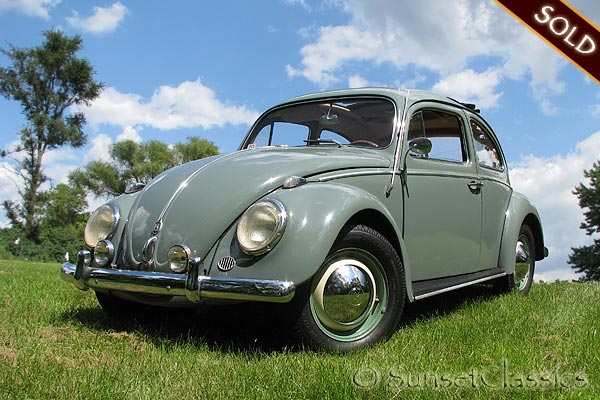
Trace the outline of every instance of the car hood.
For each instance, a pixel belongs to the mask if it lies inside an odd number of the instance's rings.
[[[169,248],[175,244],[184,244],[189,247],[194,257],[204,257],[212,246],[232,223],[254,202],[282,185],[285,178],[293,175],[305,177],[331,171],[358,168],[388,168],[391,164],[390,158],[381,151],[345,147],[339,148],[322,146],[297,148],[265,148],[239,151],[232,154],[207,158],[188,163],[166,171],[150,182],[138,196],[129,214],[125,235],[126,240],[124,248],[125,262],[133,267],[141,264],[143,247],[151,237],[156,236],[153,253],[155,269],[166,270],[166,257]]]

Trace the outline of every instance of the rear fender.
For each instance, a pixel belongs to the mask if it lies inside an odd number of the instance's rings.
[[[545,252],[541,221],[540,217],[536,208],[525,196],[517,192],[513,192],[511,197],[506,215],[499,257],[498,266],[510,274],[514,273],[515,261],[516,244],[521,226],[526,223],[531,229],[534,236],[536,261],[542,260],[545,256]]]

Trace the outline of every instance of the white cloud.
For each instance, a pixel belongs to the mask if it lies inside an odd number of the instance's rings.
[[[0,161],[0,199],[12,201],[20,199],[17,189],[17,185],[22,185],[22,179],[17,174],[13,173],[12,165],[5,161]],[[4,228],[9,226],[9,222],[5,214],[4,208],[0,206],[0,228]]]
[[[343,63],[353,60],[373,60],[383,46],[380,38],[368,32],[352,26],[326,26],[319,29],[319,38],[315,43],[304,46],[301,50],[303,66],[298,70],[290,65],[286,66],[289,77],[303,76],[307,79],[324,87],[340,81],[339,77],[334,73]]]
[[[138,132],[138,131],[135,127],[131,126],[126,126],[121,134],[118,135],[116,139],[117,142],[128,140],[129,140],[133,141],[137,143],[141,143],[142,139]]]
[[[49,11],[58,4],[59,4],[61,0],[0,0],[0,13],[7,11],[16,11],[30,16],[39,17],[46,19],[49,19]]]
[[[109,147],[112,143],[112,139],[108,135],[104,134],[99,134],[91,140],[92,146],[86,153],[83,157],[83,165],[87,164],[92,161],[110,161],[110,156],[108,151]]]
[[[357,74],[353,75],[348,78],[348,87],[353,88],[367,87],[369,84],[369,82],[361,76]]]
[[[77,11],[73,11],[73,16],[65,18],[72,27],[95,34],[100,34],[114,31],[129,11],[126,6],[119,2],[117,2],[108,7],[94,7],[92,15],[88,17],[81,17]]]
[[[544,158],[531,155],[524,157],[512,166],[510,171],[511,183],[516,190],[525,194],[536,206],[541,215],[546,244],[550,252],[549,258],[538,264],[538,270],[547,282],[565,276],[572,276],[572,270],[567,262],[572,247],[578,247],[590,244],[592,240],[579,227],[584,218],[576,196],[571,192],[579,183],[584,181],[583,171],[591,168],[593,163],[600,158],[600,131],[576,145],[576,149],[565,156],[560,155]]]
[[[496,87],[500,84],[501,76],[501,72],[497,69],[490,69],[482,73],[478,73],[470,69],[458,73],[450,75],[436,83],[431,90],[455,98],[460,101],[476,103],[479,108],[491,108],[496,106],[503,93],[496,93]]]
[[[483,2],[476,0],[459,0],[451,2],[441,2],[437,0],[422,0],[418,2],[400,2],[396,0],[335,0],[334,4],[349,14],[350,20],[347,25],[323,26],[316,30],[303,30],[304,34],[311,33],[311,41],[300,50],[302,58],[299,66],[287,65],[287,72],[290,77],[302,76],[321,87],[327,87],[350,79],[343,67],[352,62],[368,62],[374,65],[390,64],[399,70],[413,66],[437,73],[442,81],[450,79],[466,69],[472,71],[469,66],[473,59],[483,56],[496,74],[496,79],[529,79],[535,99],[539,102],[551,95],[562,92],[564,85],[557,77],[566,62],[547,45],[490,0]],[[472,72],[480,75],[489,74],[489,70],[482,72]],[[488,95],[484,100],[491,100]]]
[[[224,103],[217,99],[215,92],[198,81],[185,81],[176,87],[168,86],[162,86],[157,89],[150,100],[146,102],[140,95],[129,93],[122,93],[113,87],[106,88],[90,107],[80,108],[85,112],[88,122],[93,125],[108,124],[119,126],[124,128],[135,126],[148,126],[162,130],[166,130],[201,127],[207,129],[217,126],[221,127],[227,124],[236,125],[250,124],[256,119],[258,113],[243,106],[236,106]]]

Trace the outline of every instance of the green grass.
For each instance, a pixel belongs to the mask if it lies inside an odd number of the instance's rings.
[[[0,260],[0,399],[256,399],[343,399],[368,398],[395,399],[482,398],[600,398],[600,285],[564,283],[534,285],[528,298],[515,295],[494,296],[488,288],[480,287],[430,299],[408,308],[401,328],[388,342],[346,355],[316,353],[303,348],[278,329],[278,321],[261,307],[226,308],[192,316],[182,312],[172,313],[159,312],[137,321],[116,320],[106,316],[99,307],[92,292],[81,292],[59,279],[59,265]]]

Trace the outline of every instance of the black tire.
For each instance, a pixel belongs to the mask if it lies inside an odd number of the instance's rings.
[[[516,291],[523,295],[527,295],[531,289],[535,268],[535,243],[533,234],[531,228],[527,225],[522,225],[520,229],[516,244],[515,255],[515,269],[513,273],[505,276],[497,280],[495,284],[496,290],[501,293]]]
[[[303,304],[294,328],[303,342],[314,349],[345,352],[370,345],[388,338],[398,327],[402,315],[406,294],[404,269],[398,253],[385,237],[370,227],[360,225],[346,227],[338,237],[324,262],[300,300]]]

